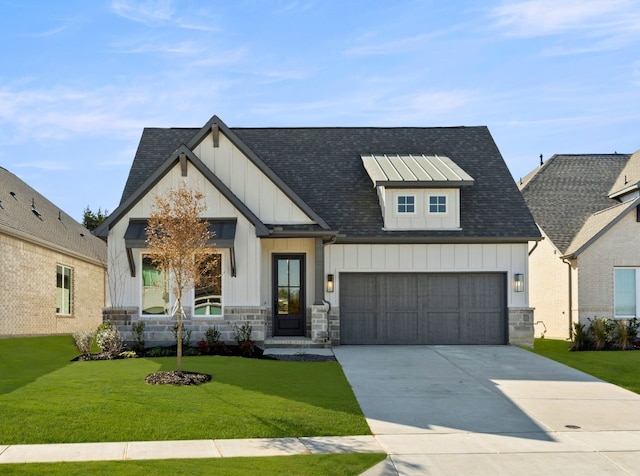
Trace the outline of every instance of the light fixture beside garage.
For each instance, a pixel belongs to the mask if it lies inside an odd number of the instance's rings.
[[[514,274],[514,291],[517,292],[524,292],[524,275],[522,274]]]
[[[327,287],[326,289],[328,293],[330,293],[334,292],[334,275],[332,274],[328,274],[327,277]]]

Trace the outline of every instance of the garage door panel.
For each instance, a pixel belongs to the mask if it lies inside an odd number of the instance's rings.
[[[416,312],[387,312],[385,320],[383,342],[391,344],[415,344],[419,343],[418,337],[419,335],[418,325],[419,321],[419,314]]]
[[[459,330],[460,313],[456,312],[427,312],[421,320],[421,340],[420,344],[439,345],[446,345],[457,344],[459,339],[460,328]]]
[[[359,313],[355,312],[349,314],[349,318],[347,322],[341,323],[342,340],[346,342],[356,342],[362,344],[378,344],[378,320],[376,314],[370,312],[364,313]]]
[[[442,276],[434,275],[430,275],[426,281],[426,292],[428,299],[428,305],[430,309],[448,309],[452,308],[457,309],[459,306],[459,286],[460,282],[459,277],[443,275]]]
[[[345,273],[340,275],[340,295],[341,341],[345,344],[506,344],[506,282],[504,273]]]
[[[495,312],[468,312],[464,319],[461,319],[461,332],[460,337],[463,344],[471,344],[477,342],[502,342],[504,335],[504,326],[500,325],[500,314]]]
[[[504,289],[502,276],[488,275],[482,275],[463,278],[464,282],[463,287],[465,290],[463,297],[467,300],[463,303],[466,307],[476,309],[492,309],[501,308],[503,304]]]

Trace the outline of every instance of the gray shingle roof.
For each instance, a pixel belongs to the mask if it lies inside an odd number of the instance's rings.
[[[616,200],[608,198],[609,191],[629,160],[629,154],[595,154],[593,155],[554,155],[533,175],[522,189],[522,193],[536,221],[559,250],[564,254],[573,240],[593,214],[618,204]]]
[[[334,230],[346,236],[342,240],[355,239],[445,239],[456,238],[517,239],[539,237],[539,232],[487,128],[481,127],[385,128],[230,128],[247,146]],[[361,155],[368,153],[444,155],[448,157],[475,179],[474,186],[461,188],[461,231],[382,231],[383,222],[377,194],[362,163]],[[185,143],[201,129],[166,129],[146,128],[144,132],[120,203],[126,200],[180,143]]]
[[[27,239],[74,256],[87,259],[95,263],[106,264],[106,242],[96,237],[88,230],[12,173],[0,166],[0,231],[20,239]]]

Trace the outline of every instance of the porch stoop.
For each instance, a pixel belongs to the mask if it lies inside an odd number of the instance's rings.
[[[264,341],[264,345],[265,349],[272,348],[299,348],[303,349],[308,348],[331,348],[331,343],[323,343],[313,342],[312,338],[300,337],[267,337]]]

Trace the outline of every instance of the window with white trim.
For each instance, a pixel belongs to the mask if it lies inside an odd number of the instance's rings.
[[[397,198],[397,213],[415,213],[415,196],[411,195],[399,195]]]
[[[429,198],[429,213],[442,214],[447,213],[447,196],[443,195],[430,195]]]
[[[205,276],[203,285],[196,287],[194,291],[194,315],[213,315],[222,316],[222,278],[221,274],[222,264],[222,254],[211,254],[207,259],[203,266],[202,273]]]
[[[638,275],[640,268],[614,268],[614,315],[621,318],[630,317],[636,317],[639,306],[638,301],[640,294],[638,291],[638,285],[640,282]]]
[[[72,315],[72,268],[62,265],[56,265],[56,314],[65,315]]]

